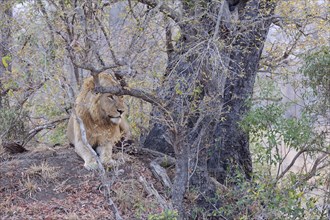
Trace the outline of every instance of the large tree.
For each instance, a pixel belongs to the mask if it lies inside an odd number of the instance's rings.
[[[168,64],[163,86],[157,90],[164,100],[168,100],[166,106],[170,111],[176,127],[169,129],[168,125],[155,120],[152,129],[145,142],[146,147],[159,150],[174,149],[177,160],[177,173],[174,187],[182,187],[189,179],[192,184],[202,187],[208,182],[208,174],[214,175],[219,182],[225,182],[228,175],[232,176],[238,169],[249,179],[252,172],[252,164],[250,152],[248,135],[241,130],[239,124],[243,116],[249,109],[248,101],[252,95],[254,83],[263,46],[271,23],[276,1],[183,1],[179,3],[179,10],[175,10],[171,7],[159,2],[145,0],[140,2],[147,4],[151,7],[158,7],[164,14],[172,19],[174,23],[180,30],[180,39],[173,45],[169,36],[167,41]],[[184,192],[176,189],[173,195],[174,201],[182,199]]]

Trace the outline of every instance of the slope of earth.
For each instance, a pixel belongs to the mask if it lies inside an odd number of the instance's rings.
[[[0,153],[0,219],[114,219],[113,214],[110,208],[97,172],[91,172],[84,169],[83,162],[76,154],[73,148],[63,147],[58,147],[50,149],[43,149],[35,150],[19,154],[11,155],[4,152]],[[153,176],[148,167],[150,160],[142,156],[133,156],[117,153],[118,160],[125,161],[118,168],[120,174],[114,177],[110,175],[113,171],[109,172],[110,179],[112,183],[111,188],[111,197],[120,211],[121,216],[125,219],[147,219],[149,214],[160,213],[162,210],[160,205],[152,195],[148,195],[139,179],[141,177],[145,178],[149,184],[153,184],[158,191],[162,192],[162,186]]]

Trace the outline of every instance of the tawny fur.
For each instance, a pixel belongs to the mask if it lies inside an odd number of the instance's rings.
[[[88,143],[93,146],[99,155],[102,163],[106,164],[111,162],[112,150],[115,143],[120,140],[123,135],[127,138],[130,136],[129,126],[125,119],[123,114],[125,107],[123,97],[114,96],[110,94],[95,94],[94,91],[95,85],[92,77],[88,77],[84,82],[81,91],[76,99],[75,108],[76,115],[81,118],[85,127]],[[88,169],[96,169],[97,165],[95,160],[92,155],[83,142],[81,136],[80,127],[78,122],[73,115],[70,118],[68,126],[67,135],[70,143],[74,145],[77,153],[85,162],[84,166]],[[109,74],[101,73],[99,76],[101,86],[107,87],[112,86],[117,84]]]

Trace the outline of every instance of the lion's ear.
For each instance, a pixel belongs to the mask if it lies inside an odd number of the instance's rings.
[[[89,94],[91,98],[92,101],[93,99],[93,102],[96,102],[101,98],[102,94],[100,93],[95,93],[94,91],[90,91]]]

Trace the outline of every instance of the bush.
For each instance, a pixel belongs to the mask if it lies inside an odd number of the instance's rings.
[[[176,220],[178,216],[178,215],[177,211],[170,210],[167,210],[163,211],[163,212],[159,214],[149,215],[148,220]]]
[[[0,138],[5,141],[23,141],[23,140],[26,135],[28,131],[28,126],[27,128],[26,123],[28,115],[26,111],[19,109],[19,110],[8,108],[1,108],[0,111]]]

